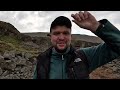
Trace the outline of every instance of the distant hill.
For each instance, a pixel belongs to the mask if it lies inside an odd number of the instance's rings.
[[[37,48],[37,50],[39,50],[41,52],[45,50],[51,46],[50,38],[48,38],[48,34],[50,33],[42,32],[26,33],[20,33],[18,29],[17,31],[17,28],[16,28],[11,24],[7,22],[1,21],[0,22],[0,39],[3,43],[4,40],[4,42],[13,44],[12,46],[19,48],[21,47],[22,49],[24,46],[24,49],[32,50],[29,48]],[[72,42],[71,44],[76,47],[86,47],[96,45],[103,42],[100,38],[93,36],[83,35],[77,34],[73,34],[72,37]],[[5,47],[0,47],[2,48],[1,52],[3,49],[3,48],[7,48]],[[4,46],[3,44],[2,46]]]
[[[20,50],[25,50],[30,51],[30,50],[34,51],[38,51],[42,52],[44,51],[51,46],[50,38],[48,38],[48,34],[50,33],[43,32],[29,33],[20,33],[18,29],[17,31],[17,28],[16,28],[11,24],[7,22],[1,21],[0,22],[0,41],[2,41],[1,43],[1,47],[0,51],[15,49]],[[103,42],[100,38],[92,36],[85,35],[73,34],[72,37],[72,42],[71,44],[76,47],[86,47],[96,45]]]
[[[36,56],[47,49],[51,45],[50,40],[47,35],[49,34],[47,33],[42,32],[32,33],[20,33],[12,24],[2,21],[0,21],[0,79],[32,79],[33,75],[34,67],[36,64]],[[92,73],[91,73],[90,77],[94,79],[107,79],[105,78],[112,79],[120,79],[120,60],[114,60],[114,61],[99,68]],[[92,36],[85,35],[73,34],[72,40],[71,44],[77,48],[82,47],[87,47],[97,45],[103,42],[100,38]],[[103,51],[102,53],[104,53]]]
[[[11,36],[9,35],[13,36],[11,35],[18,36],[20,35],[20,32],[11,24],[7,22],[1,21],[0,22],[0,35],[6,35]]]
[[[104,41],[102,40],[98,37],[85,35],[79,34],[72,34],[72,40],[79,40],[87,42],[96,43],[102,43]],[[33,37],[49,37],[47,35],[50,33],[44,32],[34,32],[32,33],[23,33],[23,34]]]
[[[38,50],[38,46],[35,45],[37,44],[32,43],[32,38],[30,36],[26,35],[23,34],[19,32],[20,31],[16,29],[18,28],[16,28],[11,24],[7,22],[1,21],[0,22],[0,53],[4,53],[6,51],[16,50],[19,51],[30,52],[35,50]],[[37,46],[37,49],[36,48]]]

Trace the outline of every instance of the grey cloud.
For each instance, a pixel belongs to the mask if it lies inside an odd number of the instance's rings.
[[[112,21],[115,23],[120,24],[120,12],[118,11],[114,12],[116,11],[112,12],[111,17]]]
[[[28,23],[27,24],[28,27],[33,25],[34,24],[30,22]]]
[[[38,13],[39,17],[45,17],[56,18],[56,17],[64,15],[68,13],[71,14],[72,11],[43,11]]]
[[[46,31],[44,32],[48,31],[49,32],[50,25],[53,20],[57,17],[62,15],[66,16],[72,20],[71,14],[74,13],[79,12],[77,11],[0,11],[0,21],[5,21],[10,23],[14,25],[20,32],[29,31],[39,30],[40,32],[43,31],[41,32]],[[120,23],[120,11],[90,11],[92,15],[93,14],[97,19],[101,19],[106,18],[110,20],[112,24],[113,23],[115,26],[116,24],[119,25]],[[76,30],[75,33],[81,33],[76,31],[80,31],[76,29],[80,29],[79,27],[74,24],[73,25],[73,29]],[[27,20],[30,20],[30,23],[29,21],[27,22],[23,22]],[[35,17],[35,21],[34,18],[31,17]]]
[[[35,28],[38,29],[41,33],[41,31],[44,32],[49,32],[50,24],[47,20],[44,25],[40,26],[39,25]]]
[[[50,16],[54,16],[58,13],[60,12],[52,11],[43,11],[38,13],[39,17],[43,17]]]
[[[13,19],[15,14],[17,14],[11,11],[1,11],[0,14],[0,20],[3,20],[7,22],[11,21],[11,19]]]
[[[16,16],[17,19],[20,20],[24,19],[28,16],[27,12],[18,12]]]
[[[39,25],[35,28],[38,29],[40,31],[47,31],[47,29],[49,33],[49,28],[52,21],[58,16],[63,15],[67,16],[71,19],[73,19],[69,16],[73,13],[76,13],[76,11],[40,11],[42,12],[38,12],[38,16],[44,18],[44,22],[41,23],[44,23],[43,26],[39,26]],[[117,24],[117,21],[119,24],[120,20],[118,19],[119,15],[120,12],[108,11],[90,11],[95,17],[99,19],[99,18],[104,19],[102,18],[106,18],[110,19],[108,18],[111,14],[113,17],[114,18],[110,20],[113,22],[116,22],[113,24]],[[73,26],[74,28],[72,29],[76,28],[74,29],[80,29],[75,27],[77,27],[74,23]]]
[[[46,12],[42,11],[40,12],[38,12],[38,17],[46,17],[47,13],[46,15]]]

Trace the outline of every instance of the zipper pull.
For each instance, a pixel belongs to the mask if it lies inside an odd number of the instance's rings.
[[[71,68],[73,75],[74,80],[75,78],[75,72],[73,68]]]
[[[64,60],[63,54],[62,56],[62,60]]]

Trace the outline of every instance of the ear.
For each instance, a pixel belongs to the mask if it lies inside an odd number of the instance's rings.
[[[48,37],[52,37],[51,36],[50,32],[49,34],[47,34]]]

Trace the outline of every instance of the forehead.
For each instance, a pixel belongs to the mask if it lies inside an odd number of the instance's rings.
[[[53,33],[54,32],[71,32],[71,29],[64,26],[55,26],[57,27],[53,28],[51,32]]]

